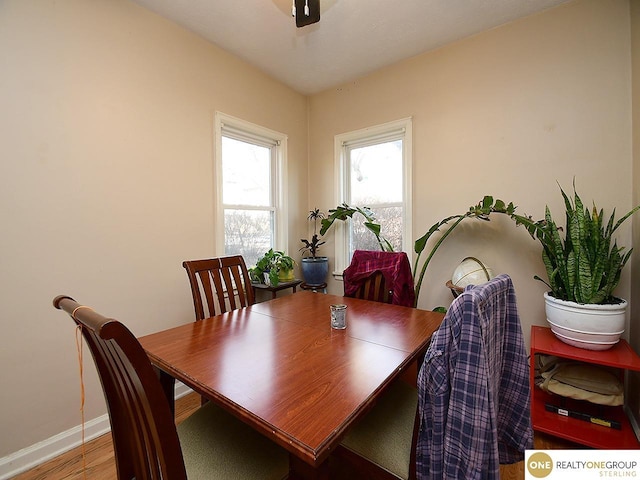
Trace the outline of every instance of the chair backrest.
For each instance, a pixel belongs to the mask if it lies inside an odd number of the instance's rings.
[[[353,255],[350,265],[343,271],[344,287],[344,296],[353,297],[413,307],[415,302],[415,292],[411,268],[407,255],[403,252],[392,252],[356,250]]]
[[[190,283],[195,312],[196,320],[201,320],[222,313],[255,304],[255,298],[248,271],[241,255],[224,257],[199,260],[184,261],[182,265],[186,269]]]
[[[363,280],[363,281],[358,287],[352,297],[392,304],[393,293],[386,285],[386,281],[384,275],[379,271],[374,271],[370,276]]]
[[[93,357],[102,385],[109,413],[118,478],[124,480],[186,479],[185,466],[173,415],[159,380],[145,352],[136,338],[123,324],[113,319],[106,318],[67,296],[58,296],[53,301],[55,308],[65,310],[80,328]]]

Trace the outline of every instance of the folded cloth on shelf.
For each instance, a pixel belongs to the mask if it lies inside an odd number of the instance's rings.
[[[536,365],[538,370],[536,383],[538,387],[550,393],[573,399],[588,401],[592,403],[608,406],[618,406],[624,404],[624,386],[619,376],[609,368],[592,364],[573,361],[562,361],[553,356],[539,355]]]

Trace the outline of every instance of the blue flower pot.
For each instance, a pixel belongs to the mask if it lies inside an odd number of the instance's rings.
[[[302,272],[305,283],[311,286],[318,286],[326,283],[328,272],[328,257],[307,257],[302,259],[301,265],[302,269]]]

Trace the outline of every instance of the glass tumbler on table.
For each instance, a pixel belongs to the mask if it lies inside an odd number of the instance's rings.
[[[346,329],[346,312],[347,306],[342,304],[335,304],[330,306],[331,312],[331,327],[335,329]]]

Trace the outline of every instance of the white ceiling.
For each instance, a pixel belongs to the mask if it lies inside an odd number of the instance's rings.
[[[295,20],[291,15],[291,0],[133,0],[134,2],[167,18],[202,36],[214,44],[254,65],[303,94],[311,94],[355,79],[398,61],[515,20],[564,3],[570,0],[321,0],[321,18],[319,23],[296,29]]]

